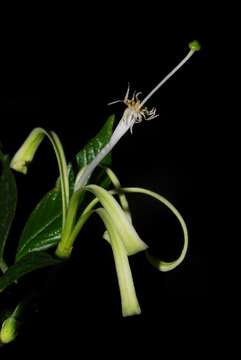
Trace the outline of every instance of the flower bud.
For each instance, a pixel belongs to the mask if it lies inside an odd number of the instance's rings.
[[[10,166],[13,169],[24,174],[27,174],[28,166],[32,161],[37,150],[43,139],[45,135],[42,128],[35,128],[29,135],[20,148],[16,153],[11,161]]]
[[[13,317],[9,317],[3,322],[2,327],[0,333],[0,341],[4,344],[6,344],[12,342],[16,337],[18,333],[19,322]]]

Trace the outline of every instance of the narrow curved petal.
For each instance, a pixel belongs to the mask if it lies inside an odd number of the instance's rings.
[[[147,252],[147,258],[151,264],[159,270],[163,272],[166,272],[174,269],[180,264],[181,264],[185,257],[187,252],[188,246],[188,232],[186,224],[183,218],[179,212],[167,199],[160,195],[156,193],[146,189],[140,188],[136,188],[132,187],[134,188],[122,188],[121,190],[128,193],[139,193],[147,195],[152,197],[161,202],[171,210],[171,211],[176,217],[181,225],[183,232],[184,238],[183,247],[181,253],[177,259],[173,261],[169,262],[162,261],[160,260],[156,257],[152,256]]]
[[[116,228],[121,236],[128,255],[133,255],[139,252],[147,249],[148,247],[140,238],[134,228],[132,224],[130,223],[122,209],[118,203],[110,193],[106,190],[96,185],[88,185],[83,189],[89,191],[95,195],[103,206],[110,216]]]
[[[130,267],[126,250],[121,238],[113,222],[111,217],[105,209],[101,208],[96,210],[97,214],[100,216],[104,223],[108,232],[115,262],[116,269],[117,275],[121,298],[122,314],[124,317],[139,314],[141,313],[141,311],[136,294],[134,284]]]

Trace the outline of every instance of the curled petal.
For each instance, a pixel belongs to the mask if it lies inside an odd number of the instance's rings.
[[[148,247],[140,238],[134,228],[132,224],[130,223],[122,209],[118,203],[110,193],[106,190],[96,185],[88,185],[83,189],[89,191],[95,195],[103,206],[110,216],[116,228],[121,235],[122,233],[123,242],[126,249],[128,255],[133,255],[139,252],[147,249]]]
[[[171,211],[176,217],[181,225],[183,232],[184,238],[183,247],[181,253],[177,259],[173,261],[169,262],[162,261],[160,260],[156,257],[152,256],[147,252],[147,258],[151,264],[159,270],[163,272],[166,272],[172,270],[182,263],[186,255],[188,247],[188,232],[187,227],[183,218],[179,212],[167,199],[160,195],[156,193],[146,189],[140,188],[136,188],[132,187],[134,188],[122,188],[121,191],[123,191],[127,193],[140,193],[145,194],[154,198],[161,202],[171,210]]]
[[[113,222],[111,217],[105,209],[101,208],[96,210],[97,214],[100,216],[104,223],[108,232],[111,245],[115,262],[116,269],[121,298],[122,312],[123,317],[142,313],[141,311],[136,294],[134,284],[130,267],[126,250],[121,238]]]

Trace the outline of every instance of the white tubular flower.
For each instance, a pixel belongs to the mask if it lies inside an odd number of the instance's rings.
[[[127,108],[124,113],[118,125],[114,131],[108,144],[104,147],[102,149],[97,155],[93,161],[87,166],[80,170],[76,178],[74,191],[77,191],[86,184],[93,171],[104,158],[113,148],[124,134],[134,125],[136,120],[135,113],[133,109]]]
[[[141,313],[141,311],[136,294],[134,284],[126,250],[118,231],[113,223],[112,219],[106,210],[102,208],[96,210],[96,211],[103,221],[105,225],[108,232],[113,253],[117,275],[121,297],[122,313],[123,317],[139,314]]]
[[[78,191],[81,187],[85,186],[89,178],[94,170],[103,159],[113,148],[118,142],[125,133],[130,129],[131,133],[133,127],[135,123],[139,123],[143,120],[149,120],[153,119],[157,117],[156,110],[155,108],[148,110],[144,105],[164,83],[178,71],[191,57],[194,53],[200,49],[200,44],[196,41],[192,41],[189,45],[190,50],[184,58],[163,80],[158,83],[142,101],[139,100],[140,93],[134,93],[131,99],[129,99],[129,86],[124,100],[119,100],[112,103],[119,102],[123,102],[127,107],[124,112],[122,117],[113,134],[109,142],[99,153],[91,163],[80,171],[76,178],[74,191]]]

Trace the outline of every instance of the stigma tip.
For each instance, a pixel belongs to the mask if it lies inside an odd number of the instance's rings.
[[[196,40],[193,41],[188,44],[188,45],[191,50],[195,51],[199,51],[201,48],[201,47],[200,43]]]

